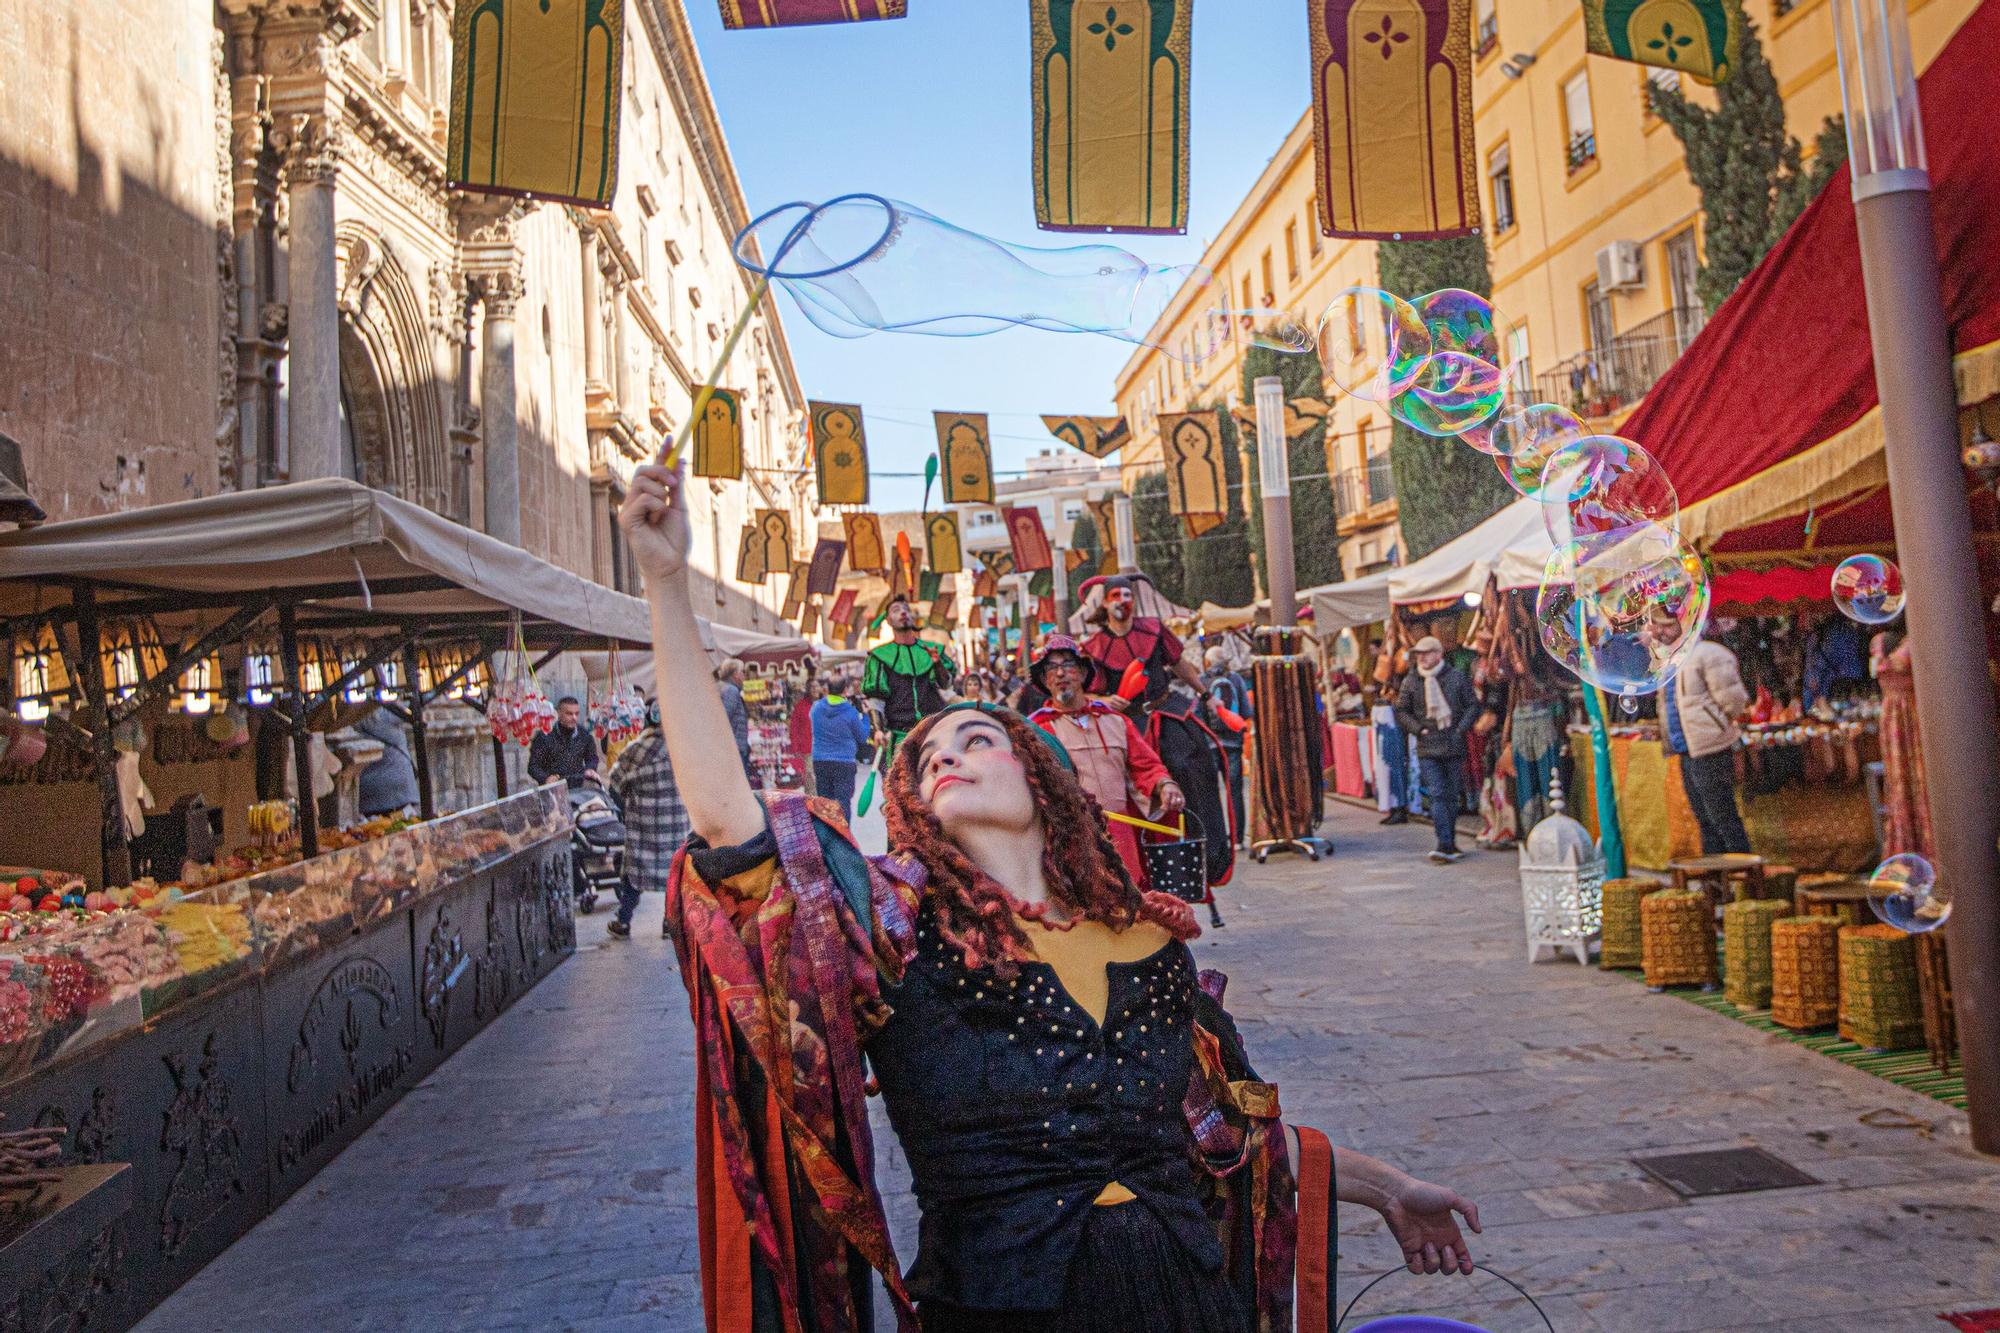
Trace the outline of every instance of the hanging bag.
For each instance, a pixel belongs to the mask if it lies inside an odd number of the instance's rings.
[[[1170,894],[1190,903],[1211,902],[1207,873],[1206,838],[1201,822],[1192,811],[1184,810],[1181,837],[1166,838],[1140,830],[1141,853],[1152,889]]]

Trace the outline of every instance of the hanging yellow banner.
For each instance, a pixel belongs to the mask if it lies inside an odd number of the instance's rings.
[[[846,553],[848,568],[855,573],[878,573],[886,570],[888,562],[878,515],[868,512],[842,514],[842,520],[846,541]]]
[[[1188,191],[1190,40],[1193,0],[1129,0],[1111,5],[1099,0],[1030,0],[1033,128],[1033,171],[1038,225],[1056,231],[1182,233],[1186,230]]]
[[[1044,414],[1041,418],[1045,426],[1054,437],[1095,458],[1102,459],[1129,443],[1130,433],[1126,419],[1122,416],[1069,416]]]
[[[869,477],[862,411],[859,405],[811,401],[809,407],[820,499],[824,504],[867,504],[869,496]]]
[[[800,613],[806,597],[813,565],[806,563],[793,563],[781,614],[782,619],[794,620]]]
[[[598,208],[609,207],[615,194],[624,33],[622,0],[458,0],[453,20],[447,175],[451,189],[528,196]]]
[[[1330,409],[1327,401],[1311,398],[1285,399],[1284,431],[1288,442],[1295,442],[1326,421]],[[1253,442],[1256,437],[1257,427],[1255,407],[1251,405],[1236,404],[1231,407],[1231,415],[1239,431],[1246,433],[1246,437]]]
[[[1480,221],[1473,128],[1471,27],[1473,0],[1308,0],[1318,215],[1327,236],[1411,240],[1476,233]]]
[[[1168,482],[1170,510],[1178,516],[1227,514],[1227,485],[1219,410],[1160,414],[1159,423]]]
[[[695,476],[726,479],[741,479],[744,473],[743,438],[740,394],[734,390],[711,386],[701,420],[690,427],[693,433],[692,471]]]
[[[789,516],[782,510],[760,509],[744,529],[739,548],[737,579],[742,582],[760,584],[770,575],[786,573],[792,569]]]
[[[937,513],[929,516],[926,522],[927,567],[933,572],[939,574],[954,574],[964,569],[958,519],[956,513]]]
[[[1708,85],[1728,80],[1741,38],[1743,8],[1733,0],[1582,0],[1587,50],[1593,54],[1684,72]]]
[[[933,411],[944,485],[944,499],[947,504],[994,503],[994,494],[988,417],[984,414]]]

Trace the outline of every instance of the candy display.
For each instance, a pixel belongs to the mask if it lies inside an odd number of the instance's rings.
[[[555,723],[555,706],[539,683],[528,655],[520,617],[517,612],[512,623],[513,648],[508,652],[496,655],[498,677],[487,705],[486,720],[495,739],[527,746],[536,735],[551,732]]]

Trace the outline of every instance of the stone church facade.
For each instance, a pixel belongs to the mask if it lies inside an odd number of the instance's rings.
[[[728,247],[748,217],[680,0],[628,0],[619,187],[610,210],[455,194],[444,187],[451,0],[0,0],[0,138],[0,369],[0,429],[22,444],[32,491],[56,520],[311,477],[347,475],[507,540],[615,589],[638,590],[612,517],[633,470],[683,416],[750,290]],[[715,621],[781,634],[782,579],[751,587],[733,579],[736,537],[755,507],[789,510],[795,533],[818,528],[806,459],[803,396],[774,306],[757,315],[723,380],[744,393],[747,481],[692,488],[699,609]]]

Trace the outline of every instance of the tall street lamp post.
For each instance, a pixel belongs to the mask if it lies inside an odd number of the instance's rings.
[[[1966,488],[1959,462],[1956,393],[1934,241],[1930,188],[1904,0],[1831,0],[1854,197],[1899,562],[1906,583],[1908,628],[1940,881],[1951,895],[1948,948],[1973,1143],[1983,1153],[2000,1154],[2000,820],[2000,758]]]

